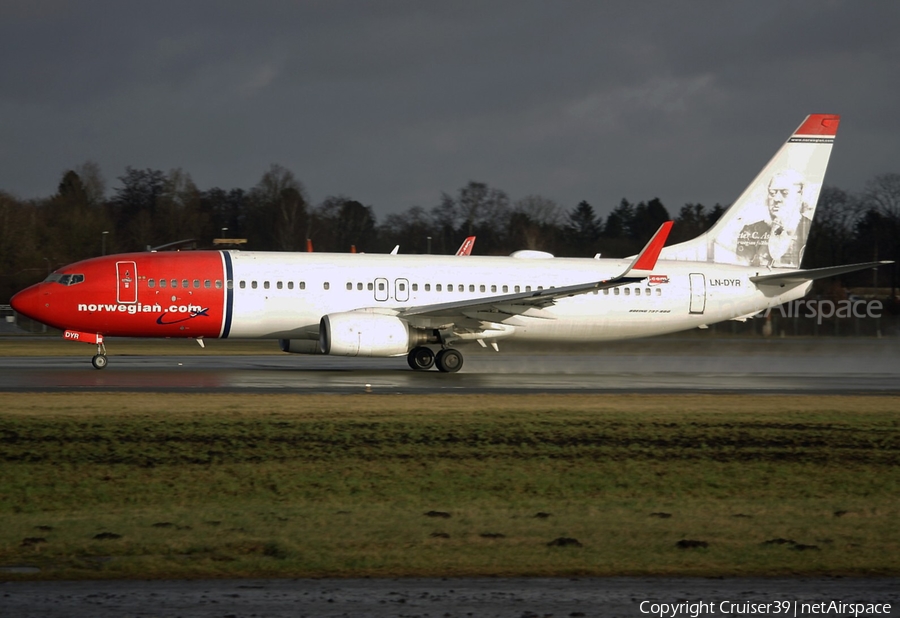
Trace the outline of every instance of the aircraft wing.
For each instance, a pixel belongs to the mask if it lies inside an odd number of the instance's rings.
[[[414,307],[399,310],[397,316],[416,321],[415,317],[426,318],[446,318],[448,322],[466,319],[484,320],[483,313],[488,313],[495,317],[490,321],[501,321],[505,316],[520,315],[530,308],[542,308],[553,304],[559,299],[637,282],[647,278],[653,269],[673,223],[669,221],[662,225],[644,248],[621,273],[608,279],[560,287],[556,287],[526,292],[471,299]]]

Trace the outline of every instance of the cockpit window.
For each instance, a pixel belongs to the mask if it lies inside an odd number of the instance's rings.
[[[84,281],[84,274],[67,274],[55,272],[50,274],[44,281],[47,282],[56,282],[66,286],[76,285]]]

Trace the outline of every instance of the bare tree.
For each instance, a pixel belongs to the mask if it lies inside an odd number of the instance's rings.
[[[255,217],[253,222],[258,238],[262,245],[285,251],[299,250],[305,246],[308,220],[308,202],[304,188],[291,171],[274,163],[250,193]]]
[[[502,190],[491,188],[485,183],[470,181],[466,186],[460,189],[457,200],[459,212],[467,235],[473,235],[478,227],[483,227],[496,233],[500,231],[509,210],[509,198]]]
[[[201,211],[202,196],[189,174],[179,167],[170,171],[166,177],[163,190],[158,199],[156,223],[158,227],[157,238],[164,242],[171,242],[189,237],[204,241],[212,234],[210,218]]]
[[[815,212],[815,223],[812,228],[805,252],[803,265],[807,267],[833,265],[844,263],[849,259],[847,255],[856,232],[857,225],[862,214],[863,206],[859,198],[836,187],[824,186],[819,196]]]
[[[562,209],[554,200],[538,195],[529,195],[514,202],[513,211],[525,214],[532,222],[542,225],[560,226],[564,218],[564,213]]]
[[[865,191],[865,199],[882,214],[896,222],[900,219],[900,173],[887,173],[875,177],[867,183]]]
[[[106,197],[106,183],[99,166],[96,162],[89,160],[74,168],[74,171],[80,178],[85,190],[88,205],[92,207],[98,207],[104,204]]]

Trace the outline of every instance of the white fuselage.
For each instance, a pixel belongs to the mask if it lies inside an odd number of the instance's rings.
[[[228,338],[318,339],[320,318],[327,314],[366,309],[388,313],[394,310],[600,281],[612,277],[628,266],[628,260],[552,258],[475,257],[354,254],[229,252],[233,265],[233,318]],[[806,295],[811,283],[782,288],[758,288],[748,277],[767,273],[763,269],[710,262],[658,261],[653,276],[639,283],[562,298],[545,308],[529,308],[519,315],[507,318],[494,336],[519,340],[581,342],[631,338],[669,333],[750,315]],[[435,316],[428,327],[440,328],[442,320]],[[484,313],[473,317],[484,320]]]

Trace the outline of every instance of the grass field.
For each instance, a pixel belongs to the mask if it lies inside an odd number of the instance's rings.
[[[900,397],[695,395],[409,396],[358,395],[0,394],[0,565],[3,578],[554,575],[682,575],[900,574]],[[7,571],[23,565],[41,570],[27,576]]]

